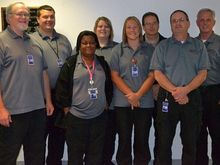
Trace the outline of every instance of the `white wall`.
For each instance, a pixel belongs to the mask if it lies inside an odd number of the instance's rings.
[[[103,15],[109,17],[111,20],[114,28],[116,41],[121,41],[121,33],[124,20],[129,16],[133,15],[138,17],[140,19],[145,12],[150,11],[154,11],[159,15],[160,19],[160,32],[167,37],[171,35],[170,30],[169,20],[169,16],[171,12],[177,9],[181,9],[186,11],[189,15],[191,22],[191,27],[189,31],[192,36],[196,36],[198,34],[198,30],[195,23],[196,15],[197,11],[201,8],[207,7],[211,8],[216,11],[216,18],[217,22],[215,28],[217,33],[220,33],[220,21],[217,20],[220,19],[220,10],[218,10],[218,6],[220,5],[220,1],[216,0],[193,0],[189,1],[183,0],[140,0],[136,1],[132,0],[71,0],[48,0],[38,1],[22,0],[26,5],[35,7],[46,4],[52,5],[56,11],[56,29],[60,32],[67,35],[74,47],[76,40],[77,35],[82,31],[86,29],[93,30],[94,23],[97,17]],[[0,6],[4,7],[13,2],[17,2],[14,0],[0,0]]]
[[[220,34],[220,21],[218,21],[220,18],[220,10],[218,10],[220,5],[220,0],[191,0],[186,1],[182,0],[119,0],[44,0],[40,1],[20,0],[29,6],[36,7],[46,4],[50,5],[54,7],[56,11],[56,30],[61,33],[65,34],[69,39],[74,47],[76,43],[76,38],[79,33],[83,30],[93,30],[94,23],[97,17],[102,16],[106,16],[111,19],[114,28],[115,36],[115,40],[119,42],[121,41],[121,37],[123,22],[127,17],[132,15],[137,16],[140,20],[143,14],[148,11],[152,11],[157,13],[160,18],[160,32],[167,37],[171,36],[169,21],[169,17],[172,11],[179,9],[185,10],[188,14],[191,22],[191,26],[189,32],[194,37],[198,35],[198,30],[195,23],[196,18],[196,14],[200,8],[208,7],[213,9],[216,13],[216,21],[215,32]],[[179,138],[179,128],[177,131],[177,136],[174,141],[173,152],[173,159],[180,159],[181,155],[181,144]],[[0,6],[5,7],[14,2],[17,2],[14,0],[0,0]],[[152,128],[150,138],[150,143],[151,149],[153,146],[153,130]],[[22,153],[19,157],[19,160],[22,160]],[[66,153],[64,159],[67,159]],[[1,20],[0,22],[0,29],[1,27]]]

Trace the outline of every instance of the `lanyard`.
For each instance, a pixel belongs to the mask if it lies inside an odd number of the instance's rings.
[[[89,82],[92,86],[94,84],[93,77],[93,76],[95,69],[95,64],[94,59],[92,65],[92,70],[90,70],[90,68],[87,64],[83,58],[82,59],[83,61],[86,66],[87,70],[89,74],[89,77],[90,81]]]
[[[52,45],[47,41],[49,40],[46,40],[47,43],[53,51],[59,60],[58,48],[58,44],[56,39],[56,50],[54,49]]]

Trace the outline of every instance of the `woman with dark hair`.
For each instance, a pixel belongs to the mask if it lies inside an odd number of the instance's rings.
[[[66,135],[68,150],[68,165],[82,165],[84,160],[86,165],[101,165],[102,154],[105,136],[106,120],[106,116],[104,109],[110,105],[112,94],[112,84],[110,74],[110,70],[107,63],[104,59],[105,58],[95,55],[96,48],[99,48],[99,44],[98,39],[95,33],[91,31],[83,31],[78,35],[76,49],[77,55],[69,57],[62,68],[57,82],[56,95],[57,101],[60,107],[64,110],[65,114]],[[86,159],[83,159],[84,155]]]

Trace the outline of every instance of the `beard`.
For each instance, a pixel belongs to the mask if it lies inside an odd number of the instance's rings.
[[[28,28],[28,24],[18,24],[17,26],[20,31],[26,31]]]

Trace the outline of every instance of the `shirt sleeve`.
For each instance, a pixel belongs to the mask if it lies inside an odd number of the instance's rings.
[[[202,42],[201,44],[201,52],[198,68],[198,70],[202,70],[206,69],[209,70],[210,68],[210,63],[207,50],[204,44]]]
[[[163,72],[164,72],[164,64],[163,60],[164,56],[164,51],[166,50],[164,50],[162,45],[160,43],[155,49],[153,53],[153,54],[150,65],[150,70],[159,70]]]
[[[119,58],[121,54],[120,47],[121,49],[121,44],[120,44],[116,46],[112,49],[112,53],[110,61],[110,69],[113,71],[119,72]]]

